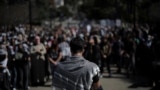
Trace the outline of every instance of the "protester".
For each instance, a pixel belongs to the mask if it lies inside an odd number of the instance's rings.
[[[22,43],[19,44],[17,49],[18,49],[16,53],[15,54],[16,65],[17,73],[17,77],[20,77],[18,78],[17,79],[17,84],[18,88],[17,86],[18,89],[28,90],[29,82],[29,76],[28,78],[29,74],[29,68],[28,63],[29,65],[29,59],[30,59],[28,51],[26,51],[26,47],[24,46],[27,44],[20,44]]]
[[[7,67],[8,60],[7,55],[7,51],[3,49],[0,49],[0,90],[10,90],[10,82],[9,81],[10,73]]]
[[[101,62],[101,52],[100,47],[98,42],[98,38],[95,36],[91,36],[89,40],[89,42],[86,48],[84,53],[84,57],[88,60],[95,63],[96,64],[100,67],[100,62],[101,64],[100,60]]]
[[[117,69],[118,67],[117,73],[121,73],[122,65],[122,55],[123,51],[122,53],[123,49],[123,42],[121,41],[121,37],[117,35],[116,35],[113,43],[112,50],[112,57],[113,61],[117,64]]]
[[[139,77],[141,77],[141,79],[146,78],[146,79],[140,82],[139,80],[139,83],[146,86],[151,85],[152,85],[151,78],[152,71],[151,73],[152,69],[152,61],[153,63],[152,57],[153,59],[151,49],[152,48],[148,47],[147,46],[145,43],[145,41],[141,41],[139,45],[138,46],[136,52],[137,50],[136,57],[136,68],[138,76]]]
[[[101,62],[102,60],[101,65],[101,73],[105,72],[104,71],[105,64],[106,64],[109,75],[110,78],[111,76],[111,65],[110,67],[111,63],[111,50],[112,52],[111,48],[112,50],[111,46],[112,47],[107,37],[103,37],[102,40],[100,47],[101,46],[102,59]]]
[[[57,43],[56,43],[52,44],[52,45],[49,52],[48,53],[48,60],[50,61],[51,73],[53,76],[54,70],[55,69],[57,64],[62,60],[62,53],[60,49],[61,48],[59,48]]]
[[[44,85],[45,81],[44,82],[45,72],[45,56],[44,56],[46,52],[46,48],[44,46],[40,41],[40,37],[38,35],[37,37],[36,35],[34,44],[31,48],[31,76],[32,80],[31,78],[32,82],[31,80],[33,86],[42,85]]]
[[[71,56],[70,46],[69,45],[66,41],[66,39],[65,35],[61,35],[60,37],[59,35],[58,42],[58,46],[60,49],[62,53],[62,60],[60,61],[64,61],[67,57]]]
[[[14,90],[16,90],[17,84],[17,74],[16,63],[15,59],[16,45],[15,43],[16,39],[14,38],[13,37],[10,41],[10,45],[7,46],[8,56],[8,65],[7,65],[11,74],[11,83],[10,81],[11,85],[11,88]]]
[[[77,38],[72,39],[70,43],[72,55],[72,57],[66,59],[65,62],[60,62],[62,63],[57,64],[53,77],[53,90],[61,90],[65,89],[66,90],[70,90],[72,87],[72,90],[90,90],[92,87],[95,90],[102,90],[102,88],[99,81],[100,70],[99,70],[98,66],[91,62],[90,62],[83,58],[84,44],[85,44],[83,40],[82,39],[77,37]]]
[[[152,71],[153,69],[152,76],[153,83],[155,83],[155,85],[154,85],[152,90],[159,90],[160,88],[160,81],[159,83],[160,77],[160,72],[159,74],[160,70],[160,54],[159,56],[160,50],[160,35],[158,34],[159,35],[155,38],[154,38],[152,46],[153,54],[154,56],[154,60],[152,64],[153,66],[153,67]]]

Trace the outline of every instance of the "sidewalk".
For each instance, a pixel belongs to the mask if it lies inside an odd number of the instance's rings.
[[[150,87],[144,87],[130,88],[128,87],[131,86],[133,84],[130,79],[128,79],[125,75],[117,74],[113,74],[111,78],[108,78],[106,73],[105,75],[104,73],[104,77],[101,79],[101,83],[104,89],[105,90],[150,90]]]

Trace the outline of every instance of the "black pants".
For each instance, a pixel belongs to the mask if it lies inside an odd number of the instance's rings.
[[[105,64],[106,64],[107,70],[110,75],[111,73],[111,68],[110,67],[111,61],[110,57],[106,57],[108,58],[103,58],[101,62],[103,63],[101,63],[101,67],[100,70],[101,68],[101,73],[105,72],[104,71]]]
[[[0,70],[0,90],[10,90],[10,86],[9,77],[7,74],[8,73],[2,73]]]
[[[13,66],[9,68],[11,75],[11,81],[10,82],[12,86],[12,88],[16,88],[17,82],[17,71],[16,66]]]
[[[36,85],[40,83],[42,83],[40,84],[44,83],[45,71],[45,61],[40,59],[41,60],[31,60],[31,82],[34,87],[35,83]]]
[[[160,61],[155,61],[154,63],[153,61],[153,65],[152,63],[153,67],[152,72],[153,70],[152,77],[154,83],[155,81],[155,86],[160,88],[160,72],[159,74],[160,70],[160,64],[157,63],[160,63]]]
[[[18,77],[20,77],[16,79],[18,79],[17,82],[18,85],[20,89],[27,90],[28,90],[29,76],[29,68],[27,63],[23,64],[17,66]]]
[[[121,56],[117,54],[113,54],[112,57],[113,60],[116,64],[118,69],[117,72],[121,72],[122,64],[122,57]]]

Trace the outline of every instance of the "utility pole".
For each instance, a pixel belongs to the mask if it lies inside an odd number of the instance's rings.
[[[116,16],[115,14],[115,20],[119,18],[120,14],[119,16],[119,4],[118,6],[119,2],[120,1],[116,0],[115,2],[116,14],[115,12]]]
[[[29,0],[29,7],[28,5],[29,9],[29,25],[30,25],[29,29],[29,33],[31,33],[32,29],[32,2],[33,1]]]
[[[136,17],[136,13],[137,15],[136,10],[136,0],[134,0],[133,5],[133,18],[134,30],[136,29],[136,21],[137,23]]]

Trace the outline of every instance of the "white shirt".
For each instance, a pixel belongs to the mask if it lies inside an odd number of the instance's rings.
[[[6,59],[0,62],[0,64],[4,67],[8,66],[7,65],[8,59],[6,57]]]
[[[7,67],[8,59],[6,57],[6,59],[0,62],[0,63],[2,66],[3,67]],[[3,73],[4,71],[4,73],[7,72],[8,69],[4,69]]]

